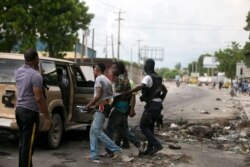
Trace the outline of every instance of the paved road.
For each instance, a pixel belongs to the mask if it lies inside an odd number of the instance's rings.
[[[161,141],[165,149],[154,157],[138,158],[136,157],[137,151],[132,145],[130,150],[126,150],[123,152],[131,157],[134,155],[135,159],[133,163],[121,163],[120,159],[116,160],[102,159],[102,163],[94,163],[85,159],[89,152],[89,143],[86,131],[72,131],[67,133],[66,133],[61,147],[57,150],[47,150],[40,146],[39,145],[34,155],[34,166],[39,167],[72,167],[87,166],[92,167],[99,166],[103,167],[107,166],[131,166],[135,165],[140,166],[148,166],[157,162],[157,166],[166,166],[171,164],[169,161],[169,157],[174,157],[182,155],[186,156],[188,162],[179,163],[171,166],[183,167],[181,166],[190,167],[222,167],[220,166],[234,167],[243,166],[244,155],[231,153],[216,149],[213,149],[199,143],[181,143],[182,150],[173,150],[167,149],[169,143]],[[232,101],[226,90],[220,92],[206,87],[201,87],[181,85],[181,87],[177,89],[173,84],[167,83],[169,90],[166,101],[164,103],[165,110],[164,119],[186,119],[199,121],[216,117],[232,117],[236,111],[232,109]],[[17,166],[18,158],[18,142],[10,136],[4,135],[2,132],[0,142],[0,167],[13,167]],[[135,118],[129,120],[132,125],[137,125],[141,114],[143,110],[143,104],[138,101],[136,108],[137,114]],[[211,113],[206,115],[200,113],[203,109]],[[217,102],[216,98],[223,99]],[[214,108],[220,108],[218,110]]]

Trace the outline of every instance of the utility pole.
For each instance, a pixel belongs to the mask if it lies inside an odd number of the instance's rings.
[[[140,52],[140,42],[143,41],[139,39],[138,41],[137,39],[138,45],[138,63],[140,66],[140,61],[141,57]]]
[[[81,62],[83,62],[83,58],[84,46],[85,35],[83,31],[82,41],[81,50]]]
[[[113,35],[111,35],[111,39],[112,45],[111,43],[112,47],[112,59],[114,62],[114,46],[113,39]]]
[[[76,59],[77,55],[77,48],[78,42],[78,38],[76,38],[75,45],[75,49],[74,58],[74,62],[77,63],[77,57]]]
[[[192,62],[192,74],[194,70],[194,62]]]
[[[118,13],[118,40],[117,53],[117,58],[119,61],[120,57],[120,21],[124,19],[121,18],[121,12],[122,14],[121,9]]]
[[[105,58],[107,58],[108,52],[107,45],[108,47],[107,41],[108,43],[108,37],[106,35],[106,45],[105,54]]]
[[[86,29],[85,32],[85,57],[88,58],[88,49],[87,45],[88,41],[89,29]]]
[[[198,61],[196,61],[196,69],[195,67],[196,74],[198,72],[198,68],[197,70],[198,65]]]
[[[91,63],[93,63],[94,53],[94,30],[93,28],[92,35],[92,50]]]

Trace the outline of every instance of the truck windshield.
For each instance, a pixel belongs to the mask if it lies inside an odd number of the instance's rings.
[[[15,83],[15,70],[17,69],[24,64],[24,60],[5,59],[0,59],[0,83]]]

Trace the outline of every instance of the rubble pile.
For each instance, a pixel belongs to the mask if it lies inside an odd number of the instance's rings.
[[[157,166],[160,167],[173,166],[177,164],[183,163],[184,164],[190,163],[192,160],[193,159],[189,156],[185,154],[166,154],[158,153],[157,156],[145,156],[138,159],[134,162],[121,163],[117,166],[130,167],[153,167]]]
[[[200,123],[192,123],[178,124],[173,122],[168,126],[160,131],[155,132],[162,140],[166,142],[179,143],[186,143],[201,142],[205,143],[210,147],[220,149],[227,151],[232,151],[238,153],[246,154],[249,152],[250,144],[250,121],[241,118],[237,116],[235,119],[230,120],[226,120],[221,119],[219,120],[215,120],[210,123],[206,122]]]

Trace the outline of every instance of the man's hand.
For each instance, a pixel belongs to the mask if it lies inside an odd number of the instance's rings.
[[[53,127],[53,123],[51,119],[52,118],[46,119],[45,117],[45,129],[46,131],[51,129]]]
[[[136,114],[134,109],[131,109],[129,115],[129,117],[133,118]]]

